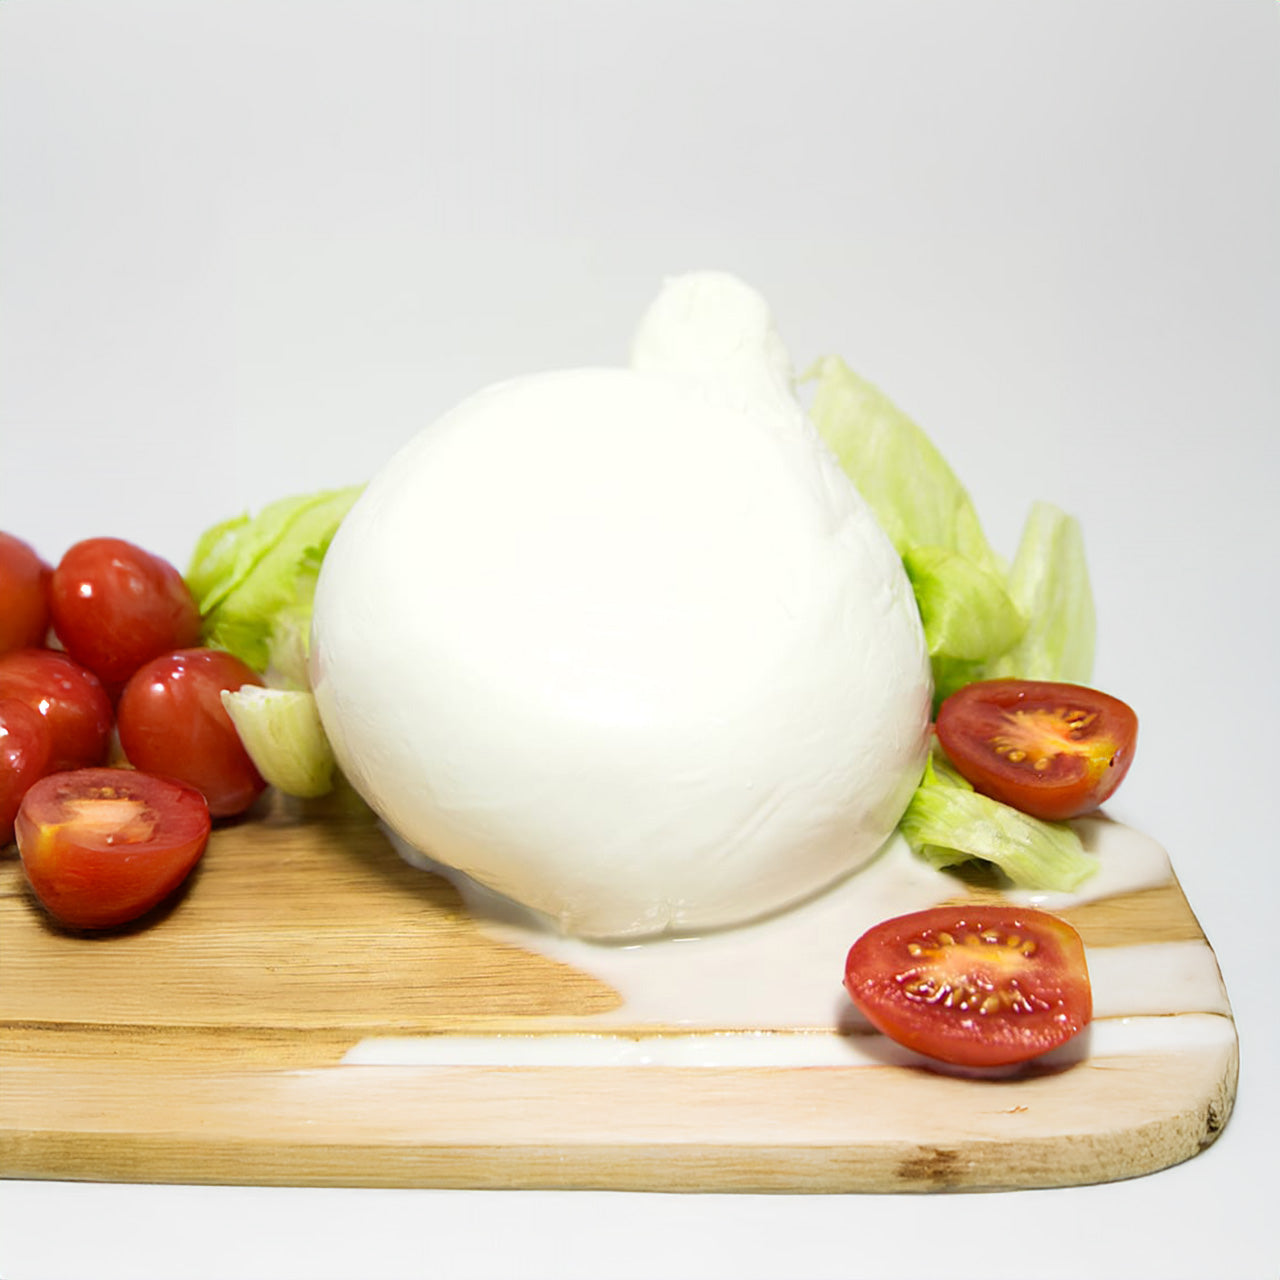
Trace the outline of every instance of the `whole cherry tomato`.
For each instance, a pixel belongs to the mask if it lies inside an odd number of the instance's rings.
[[[166,652],[196,645],[200,637],[200,619],[196,603],[182,576],[169,562],[129,542],[116,538],[98,537],[76,543],[65,554],[51,576],[50,607],[55,632],[70,656],[97,674],[107,687],[119,687],[145,662]]]
[[[970,683],[948,697],[940,707],[936,722],[937,738],[956,769],[981,793],[1043,820],[1066,820],[1095,810],[1112,795],[1125,776],[1133,759],[1138,727],[1137,717],[1128,705],[1109,695],[1080,685],[1011,679]]]
[[[50,735],[44,717],[24,703],[13,699],[0,699],[0,847],[8,844],[14,839],[14,820],[22,799],[28,789],[47,772],[51,753]]]
[[[51,569],[28,544],[6,533],[0,532],[0,655],[17,649],[41,647],[44,643],[51,625],[48,596]]]
[[[263,680],[241,660],[219,649],[185,649],[153,659],[134,674],[124,688],[117,706],[117,727],[121,746],[130,762],[142,771],[170,776],[193,785],[203,793],[214,818],[237,814],[249,807],[266,785],[244,748],[232,722],[221,701],[221,693],[250,684],[262,686]]]
[[[852,947],[846,961],[845,987],[857,1007],[877,1029],[904,1046],[943,1062],[974,1067],[1005,1066],[1029,1060],[1065,1043],[1092,1020],[1092,995],[1083,945],[1076,931],[1064,921],[1036,909],[1002,906],[943,906],[890,919],[870,928]]]
[[[49,729],[52,755],[49,770],[66,770],[102,764],[107,757],[112,726],[112,708],[109,698],[97,676],[64,654],[53,650],[24,649],[0,656],[0,698],[12,698],[23,702],[44,716]]]
[[[23,869],[38,900],[58,922],[74,928],[103,929],[130,922],[166,899],[187,877],[204,852],[212,824],[203,796],[195,789],[170,779],[153,777],[135,770],[102,768],[59,773],[45,777],[28,790],[19,809],[15,826]]]

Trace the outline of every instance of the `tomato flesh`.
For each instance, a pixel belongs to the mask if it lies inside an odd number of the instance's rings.
[[[50,770],[67,770],[103,764],[109,751],[113,717],[111,702],[98,677],[64,654],[53,650],[26,649],[0,655],[0,698],[10,698],[23,702],[45,718],[51,739]]]
[[[18,649],[39,647],[44,643],[50,627],[49,584],[52,570],[28,544],[9,534],[0,532],[0,655]]]
[[[24,703],[13,699],[0,699],[0,846],[8,845],[14,838],[14,821],[23,796],[29,787],[47,772],[51,753],[50,735],[43,717]]]
[[[1126,703],[1099,691],[1073,684],[1009,679],[976,682],[963,687],[943,701],[936,719],[937,738],[954,766],[979,792],[1036,817],[1053,821],[1067,820],[1096,810],[1116,791],[1132,763],[1138,728],[1136,715]]]
[[[170,563],[122,539],[102,537],[84,540],[69,548],[53,572],[50,587],[50,607],[54,630],[67,652],[109,686],[121,686],[143,663],[168,651],[197,645],[201,633],[198,608],[183,578]]]
[[[180,779],[202,791],[215,818],[241,814],[267,786],[245,749],[220,697],[223,690],[236,690],[247,684],[263,685],[261,677],[239,659],[223,651],[199,648],[182,650],[156,658],[139,669],[127,683],[117,704],[117,725],[121,747],[130,762],[139,769]]]
[[[211,827],[207,805],[199,791],[179,782],[123,769],[96,768],[47,775],[27,790],[17,814],[15,827],[24,873],[37,898],[53,918],[67,927],[102,930],[130,922],[164,901],[182,884],[204,853]]]
[[[936,1060],[969,1067],[1006,1066],[1027,1061],[1067,1042],[1088,1024],[1092,1015],[1091,992],[1083,944],[1073,928],[1055,916],[1030,908],[976,906],[940,907],[890,919],[871,928],[853,945],[847,957],[844,984],[852,1000],[872,1025],[898,1043]]]

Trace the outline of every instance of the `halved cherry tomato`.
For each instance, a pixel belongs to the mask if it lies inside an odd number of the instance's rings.
[[[0,655],[18,649],[39,647],[45,642],[50,624],[48,596],[51,569],[28,544],[9,534],[0,532]]]
[[[228,652],[200,648],[182,650],[156,658],[139,669],[126,685],[117,705],[117,727],[121,746],[130,762],[140,769],[177,778],[202,790],[215,817],[235,815],[249,807],[266,785],[244,748],[238,734],[220,699],[222,691],[265,683],[250,667]]]
[[[1083,945],[1076,931],[1064,921],[1039,910],[1000,906],[938,907],[890,919],[871,928],[852,946],[846,962],[845,987],[855,1004],[874,1026],[895,1041],[929,1057],[953,1064],[980,1067],[1011,1065],[1034,1058],[1068,1041],[1089,1023],[1092,1015],[1091,991]]]
[[[27,790],[16,819],[16,832],[23,869],[38,900],[57,921],[74,928],[103,929],[130,922],[160,903],[182,884],[203,854],[212,827],[207,807],[199,791],[179,782],[126,769],[89,769],[49,775]]]
[[[51,751],[50,736],[44,717],[24,703],[13,699],[0,699],[0,847],[11,843],[14,837],[14,819],[26,790],[47,772]]]
[[[1126,703],[1099,691],[1073,684],[1008,679],[976,682],[961,688],[942,703],[935,722],[939,741],[956,769],[981,793],[1041,819],[1064,820],[1094,811],[1112,795],[1130,768],[1137,738],[1137,716]]]
[[[194,598],[179,572],[168,561],[120,538],[97,537],[78,542],[66,552],[51,576],[50,606],[54,630],[69,655],[97,674],[107,686],[121,686],[143,663],[166,652],[196,645],[200,637],[200,618]]]
[[[66,770],[99,765],[107,759],[113,718],[110,700],[97,676],[64,654],[53,650],[24,649],[0,656],[0,698],[12,698],[23,702],[45,717],[50,733],[52,754],[49,770]]]

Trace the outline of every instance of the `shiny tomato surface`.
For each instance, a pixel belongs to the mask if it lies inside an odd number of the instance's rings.
[[[23,798],[15,824],[22,865],[33,892],[52,917],[63,925],[83,929],[105,929],[130,922],[164,901],[183,883],[204,852],[212,824],[203,795],[185,784],[124,769],[88,769],[49,775],[32,786]]]
[[[0,655],[18,649],[40,647],[45,641],[50,627],[50,616],[48,595],[51,569],[28,544],[9,534],[0,531]]]
[[[1092,997],[1084,949],[1078,934],[1064,921],[1036,909],[976,905],[939,907],[890,919],[870,928],[853,946],[847,956],[844,984],[853,1002],[876,1028],[900,1044],[939,1061],[971,1067],[1005,1066],[1027,1061],[1067,1042],[1092,1020]]]
[[[51,751],[50,770],[66,770],[99,765],[106,760],[110,745],[113,714],[110,700],[98,677],[65,654],[54,650],[24,649],[0,656],[0,698],[11,698],[25,703],[44,717],[50,733]]]
[[[243,746],[232,721],[221,702],[221,691],[263,684],[262,678],[238,658],[217,649],[184,649],[152,660],[139,669],[125,686],[117,706],[117,726],[121,746],[130,762],[141,770],[177,778],[201,790],[214,817],[239,814],[249,807],[266,785]]]
[[[14,839],[14,820],[22,799],[28,789],[47,772],[51,755],[50,735],[44,717],[24,703],[13,699],[0,699],[0,846],[8,845]]]
[[[108,687],[121,686],[143,663],[166,652],[196,645],[200,637],[200,618],[194,599],[181,575],[168,561],[122,539],[99,537],[78,542],[66,552],[53,573],[50,586],[50,606],[54,631],[70,656],[97,674]]]
[[[961,688],[942,703],[936,719],[937,736],[949,759],[977,791],[1043,820],[1065,820],[1094,811],[1114,793],[1130,768],[1136,744],[1138,721],[1129,705],[1100,691],[1073,684],[1008,679],[977,682]]]

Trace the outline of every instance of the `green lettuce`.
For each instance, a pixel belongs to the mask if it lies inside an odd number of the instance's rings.
[[[966,661],[978,661],[991,655],[1005,652],[1020,639],[1026,629],[1026,620],[1013,606],[1001,578],[957,552],[937,545],[908,548],[901,556],[918,603],[930,651]]]
[[[209,528],[198,541],[185,576],[201,612],[204,644],[230,651],[257,671],[271,674],[276,684],[305,688],[306,641],[319,568],[337,528],[360,493],[361,485],[283,499],[266,507],[257,516],[241,515]]]
[[[836,356],[820,359],[810,376],[817,379],[810,414],[819,431],[861,493],[900,554],[919,546],[945,547],[997,577],[1003,576],[1005,566],[987,541],[970,497],[927,434],[876,387],[858,375]]]
[[[1006,565],[987,541],[968,493],[922,429],[875,387],[833,356],[817,363],[811,415],[819,431],[899,552],[914,592],[931,661],[935,707],[963,685],[986,678],[1013,677],[1087,684],[1092,674],[1096,621],[1081,532],[1075,519],[1045,501],[1032,505],[1013,563]],[[902,820],[900,830],[919,855],[941,868],[975,860],[994,864],[1016,885],[1046,889],[1073,889],[1097,867],[1068,824],[1042,822],[978,793],[938,755],[930,764]]]
[[[810,414],[816,427],[868,504],[902,557],[916,596],[932,665],[935,689],[940,700],[1022,639],[1029,622],[1010,593],[1005,564],[988,542],[969,494],[923,430],[880,391],[836,357],[826,357],[815,368],[817,383]]]
[[[900,823],[900,831],[915,852],[933,865],[945,869],[978,859],[994,865],[1015,886],[1041,890],[1072,891],[1095,873],[1098,864],[1095,856],[1086,852],[1076,832],[1069,824],[1039,820],[974,791],[970,784],[935,753]]]
[[[1036,502],[1031,509],[1008,578],[1009,592],[1029,623],[1017,643],[989,664],[988,678],[1009,677],[1088,684],[1092,678],[1096,629],[1095,611],[1082,534],[1078,521],[1047,502]]]
[[[308,690],[269,688],[246,685],[239,690],[222,692],[221,699],[249,756],[264,779],[286,795],[309,798],[327,794],[332,788],[336,765],[332,749],[324,730],[313,695]]]

